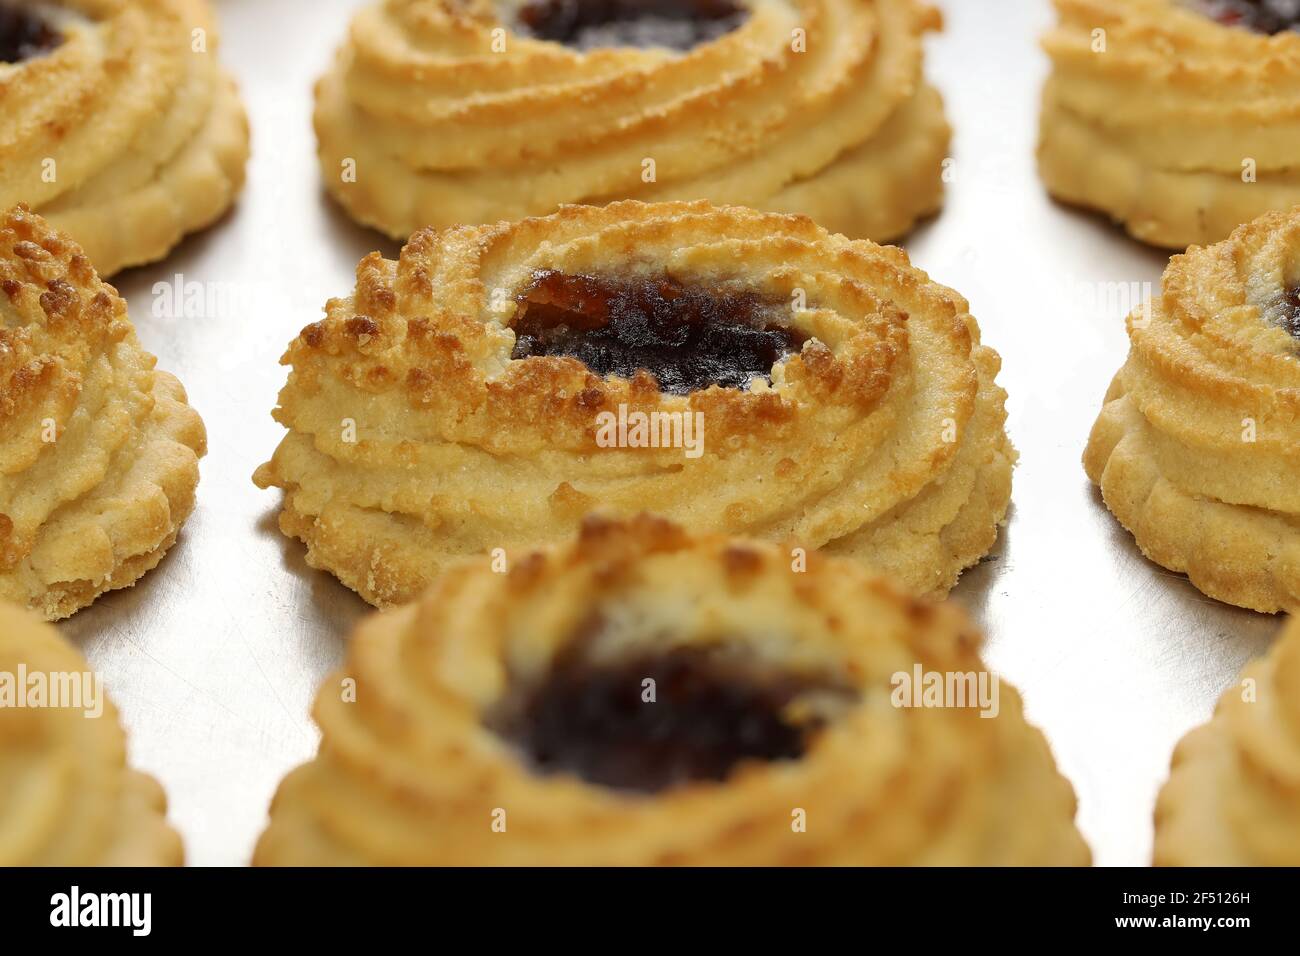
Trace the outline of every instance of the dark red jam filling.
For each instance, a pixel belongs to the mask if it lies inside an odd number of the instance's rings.
[[[1300,30],[1300,0],[1189,0],[1192,7],[1207,16],[1225,25],[1246,28],[1262,34],[1274,35],[1289,30]]]
[[[1300,341],[1300,285],[1289,289],[1283,295],[1283,309],[1281,323],[1283,329],[1296,339]]]
[[[713,649],[686,646],[600,664],[591,662],[582,646],[575,646],[555,660],[547,677],[487,724],[519,748],[539,775],[570,773],[590,783],[618,790],[653,793],[694,781],[723,782],[742,761],[787,761],[800,759],[825,721],[807,711],[798,720],[790,714],[791,704],[807,693],[830,693],[849,701],[853,692],[828,680],[760,670]],[[654,701],[646,701],[647,679],[653,679]]]
[[[581,50],[611,47],[662,47],[685,52],[700,44],[712,41],[739,27],[748,18],[748,9],[732,0],[530,0],[518,13],[522,31],[536,38],[560,43]]]
[[[35,11],[23,5],[0,1],[0,62],[17,63],[46,54],[60,45],[63,40],[63,35]]]
[[[619,278],[546,272],[537,272],[531,285],[519,298],[520,308],[513,325],[517,338],[512,357],[566,356],[578,359],[599,375],[631,378],[640,369],[653,374],[663,392],[683,394],[717,385],[726,388],[744,388],[754,377],[769,377],[774,364],[800,349],[807,337],[780,321],[789,315],[787,306],[766,301],[755,294],[714,291],[684,285],[671,278]]]

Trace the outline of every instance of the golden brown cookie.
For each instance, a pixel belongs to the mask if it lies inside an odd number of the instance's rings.
[[[421,227],[490,222],[551,213],[562,204],[705,199],[810,216],[833,232],[883,241],[900,235],[942,203],[941,167],[951,137],[939,95],[922,77],[922,34],[941,25],[938,11],[913,0],[533,0],[382,0],[358,13],[330,71],[317,83],[315,119],[324,184],[356,220],[402,238]]]
[[[1187,734],[1174,753],[1170,778],[1160,793],[1156,813],[1154,863],[1165,866],[1300,866],[1300,622],[1292,619],[1267,657],[1254,661],[1221,698],[1211,721]]]
[[[102,681],[81,656],[50,627],[24,611],[0,601],[0,782],[0,866],[179,866],[184,856],[179,835],[165,822],[165,796],[157,781],[126,766],[126,739],[115,707],[104,696]]]
[[[1229,240],[1207,248],[1196,247],[1170,261],[1158,300],[1128,317],[1131,352],[1108,392],[1083,459],[1088,474],[1100,488],[1107,505],[1150,559],[1172,570],[1187,573],[1195,586],[1219,600],[1268,613],[1300,604],[1300,392],[1300,208],[1285,213],[1271,213],[1235,232]]]
[[[360,262],[355,294],[328,302],[326,319],[304,329],[282,360],[293,367],[274,416],[290,431],[255,481],[286,490],[280,528],[307,543],[309,564],[329,570],[373,604],[386,605],[414,599],[444,563],[461,556],[564,540],[588,511],[654,511],[697,529],[803,541],[889,570],[917,595],[942,595],[993,546],[1008,505],[1014,452],[1004,432],[1004,392],[993,381],[999,367],[960,295],[933,282],[898,250],[833,236],[809,220],[702,203],[646,204],[631,201],[603,207],[570,207],[543,219],[416,233],[395,263],[373,254]]]
[[[109,589],[128,587],[159,562],[193,508],[199,458],[207,448],[203,422],[187,404],[183,388],[171,374],[155,370],[155,357],[141,348],[127,314],[127,306],[113,287],[102,282],[82,249],[21,205],[0,217],[0,598],[36,609],[50,621],[66,617]]]
[[[1087,865],[1090,855],[1073,822],[1075,800],[1041,733],[1025,722],[1018,693],[988,673],[977,654],[981,639],[955,606],[920,604],[846,559],[813,555],[797,570],[788,550],[771,544],[689,534],[661,519],[642,516],[624,522],[589,517],[577,540],[551,550],[508,555],[503,574],[485,557],[456,565],[415,604],[371,617],[354,634],[347,663],[321,686],[314,712],[324,734],[318,756],[283,780],[253,862],[265,865]],[[917,703],[929,675],[967,690]]]
[[[217,62],[217,32],[206,0],[59,0],[45,4],[0,0],[0,189],[0,210],[23,201],[81,244],[102,275],[164,257],[184,235],[209,225],[230,207],[243,182],[249,148],[247,120],[233,82]]]
[[[1039,155],[1040,172],[1050,192],[1061,200],[1107,212],[1137,238],[1155,245],[1176,248],[1222,240],[1235,228],[1269,210],[1286,209],[1300,201],[1300,118],[1291,107],[1300,95],[1300,7],[1269,0],[1054,0],[1060,20],[1044,41],[1054,67],[1044,93]]]

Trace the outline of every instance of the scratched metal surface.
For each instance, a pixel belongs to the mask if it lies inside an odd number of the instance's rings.
[[[919,265],[969,298],[986,338],[1003,356],[1012,435],[1021,452],[1011,522],[992,557],[964,577],[955,594],[986,628],[990,663],[1023,690],[1030,718],[1044,730],[1080,797],[1080,824],[1099,864],[1142,865],[1150,858],[1152,804],[1176,739],[1201,720],[1247,659],[1267,648],[1278,620],[1220,605],[1143,559],[1085,480],[1078,459],[1106,386],[1127,351],[1121,320],[1132,284],[1157,283],[1165,260],[1096,218],[1054,206],[1043,193],[1032,166],[1038,91],[1046,66],[1035,39],[1050,20],[1046,0],[942,0],[948,28],[929,42],[929,73],[944,92],[956,132],[952,183],[945,212],[905,242]],[[282,435],[269,415],[285,373],[277,361],[290,337],[319,314],[327,297],[348,293],[356,261],[374,247],[393,255],[396,245],[347,221],[320,192],[310,122],[310,91],[359,0],[217,0],[223,27],[223,61],[239,76],[255,131],[249,183],[237,209],[213,229],[186,242],[168,261],[117,277],[144,343],[183,381],[210,431],[197,508],[172,554],[136,588],[109,596],[61,626],[103,674],[129,728],[133,761],[162,779],[193,865],[247,863],[278,779],[313,752],[317,737],[308,713],[315,687],[342,658],[344,636],[367,607],[331,577],[305,567],[301,548],[275,529],[276,496],[253,488],[250,475]],[[202,286],[186,308],[176,309],[177,276]]]

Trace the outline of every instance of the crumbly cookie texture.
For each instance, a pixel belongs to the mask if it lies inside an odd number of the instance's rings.
[[[625,198],[655,201],[700,199],[810,216],[834,232],[881,241],[899,236],[942,204],[942,165],[951,137],[939,95],[923,78],[921,36],[942,25],[939,12],[914,0],[769,0],[741,5],[750,12],[738,28],[685,51],[625,46],[580,50],[519,30],[507,7],[482,0],[384,0],[358,13],[331,69],[316,86],[315,122],[324,184],[353,217],[400,239],[427,225],[492,222],[550,213],[565,203],[601,204]]]
[[[1218,22],[1182,0],[1054,0],[1060,22],[1043,40],[1054,66],[1044,91],[1039,156],[1040,173],[1050,192],[1061,200],[1108,213],[1143,242],[1176,249],[1223,240],[1238,226],[1270,210],[1286,209],[1300,201],[1300,118],[1289,107],[1300,95],[1300,33],[1287,30],[1272,36]]]
[[[370,617],[353,636],[346,665],[322,685],[314,711],[324,737],[318,756],[282,781],[253,862],[266,865],[1087,865],[1090,854],[1074,824],[1075,798],[1040,732],[1025,722],[1018,693],[1001,683],[996,717],[981,717],[978,707],[901,707],[893,700],[898,672],[987,673],[978,653],[981,640],[959,608],[920,603],[848,560],[815,554],[797,571],[784,547],[717,536],[692,536],[663,519],[641,516],[626,520],[588,517],[576,539],[553,549],[509,555],[507,573],[497,573],[486,556],[451,568],[419,602]],[[355,703],[342,700],[339,687],[355,680]],[[660,676],[648,701],[645,674]]]
[[[1160,793],[1156,809],[1154,863],[1161,866],[1300,866],[1300,622],[1292,619],[1269,654],[1247,666],[1239,680],[1225,691],[1210,721],[1187,734],[1174,753],[1170,777]]]
[[[1270,613],[1300,606],[1300,428],[1300,311],[1295,291],[1300,284],[1300,207],[1287,213],[1271,213],[1236,231],[1228,241],[1171,258],[1158,299],[1129,317],[1130,354],[1108,391],[1083,459],[1087,474],[1100,488],[1106,504],[1153,562],[1188,575],[1192,583],[1212,598]]]
[[[183,388],[171,374],[155,370],[155,358],[140,347],[123,302],[113,287],[101,281],[82,249],[21,205],[0,217],[0,598],[35,609],[48,620],[63,619],[110,589],[128,587],[159,562],[193,508],[199,458],[207,448],[203,423],[187,403]]]
[[[49,626],[27,612],[0,601],[0,672],[15,678],[21,672],[28,682],[11,686],[12,693],[33,694],[38,683],[60,698],[42,697],[43,706],[0,706],[0,841],[0,866],[180,866],[184,855],[179,835],[165,822],[166,796],[157,781],[126,766],[126,739],[115,707],[103,695],[103,688],[85,660]]]
[[[395,263],[373,253],[359,264],[355,294],[328,302],[326,319],[305,328],[281,361],[293,367],[274,415],[289,433],[254,481],[286,491],[280,528],[307,543],[309,564],[332,572],[376,606],[413,600],[444,564],[458,557],[564,540],[590,510],[660,513],[697,529],[803,542],[862,560],[899,578],[914,594],[941,596],[992,547],[1008,506],[1014,453],[1005,433],[1005,393],[994,382],[1000,358],[982,344],[965,300],[912,267],[903,251],[832,235],[807,219],[697,203],[646,204],[630,201],[603,207],[568,207],[546,219],[415,233]],[[802,346],[740,388],[709,387],[681,394],[663,391],[650,373],[600,376],[578,358],[551,355],[513,358],[526,291],[551,274],[618,277],[619,282],[668,283],[689,295],[761,302]],[[702,447],[694,458],[682,448],[602,443],[601,423],[627,412],[702,422]],[[579,296],[575,324],[601,326],[603,305]],[[687,367],[706,359],[686,346],[676,352]]]
[[[22,201],[76,240],[105,277],[127,267],[161,259],[187,234],[211,224],[231,206],[242,185],[249,148],[248,121],[233,82],[217,62],[217,31],[206,0],[65,0],[56,7],[41,7],[59,33],[61,42],[46,54],[0,66],[0,200],[0,210]]]

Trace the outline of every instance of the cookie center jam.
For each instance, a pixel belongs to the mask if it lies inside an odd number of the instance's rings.
[[[46,54],[60,45],[63,40],[62,34],[34,10],[22,5],[18,5],[8,2],[0,2],[0,62],[19,63]]]
[[[1274,35],[1287,30],[1300,30],[1300,0],[1189,0],[1190,6],[1199,12],[1225,25],[1246,28],[1261,34]]]
[[[731,0],[529,0],[517,14],[524,32],[536,38],[556,42],[582,51],[610,47],[661,47],[685,52],[700,44],[712,41],[739,27],[748,18],[748,9]]]
[[[812,709],[791,707],[802,697],[816,692],[850,700],[853,692],[830,681],[784,673],[760,672],[710,648],[681,647],[600,665],[590,662],[581,650],[570,650],[556,659],[548,676],[502,717],[488,725],[521,749],[537,774],[571,773],[588,782],[618,790],[653,793],[693,781],[723,782],[742,761],[787,761],[802,758],[815,732],[826,724]]]
[[[1300,341],[1300,285],[1286,290],[1283,296],[1281,323],[1282,328],[1293,337]]]
[[[754,377],[768,377],[775,363],[800,349],[808,337],[780,321],[788,316],[788,309],[748,292],[712,291],[685,285],[669,277],[617,278],[545,271],[537,273],[528,289],[519,298],[519,310],[513,323],[517,340],[511,357],[564,356],[578,359],[598,375],[631,378],[640,369],[654,375],[662,392],[684,394],[717,385],[726,388],[744,388]]]

